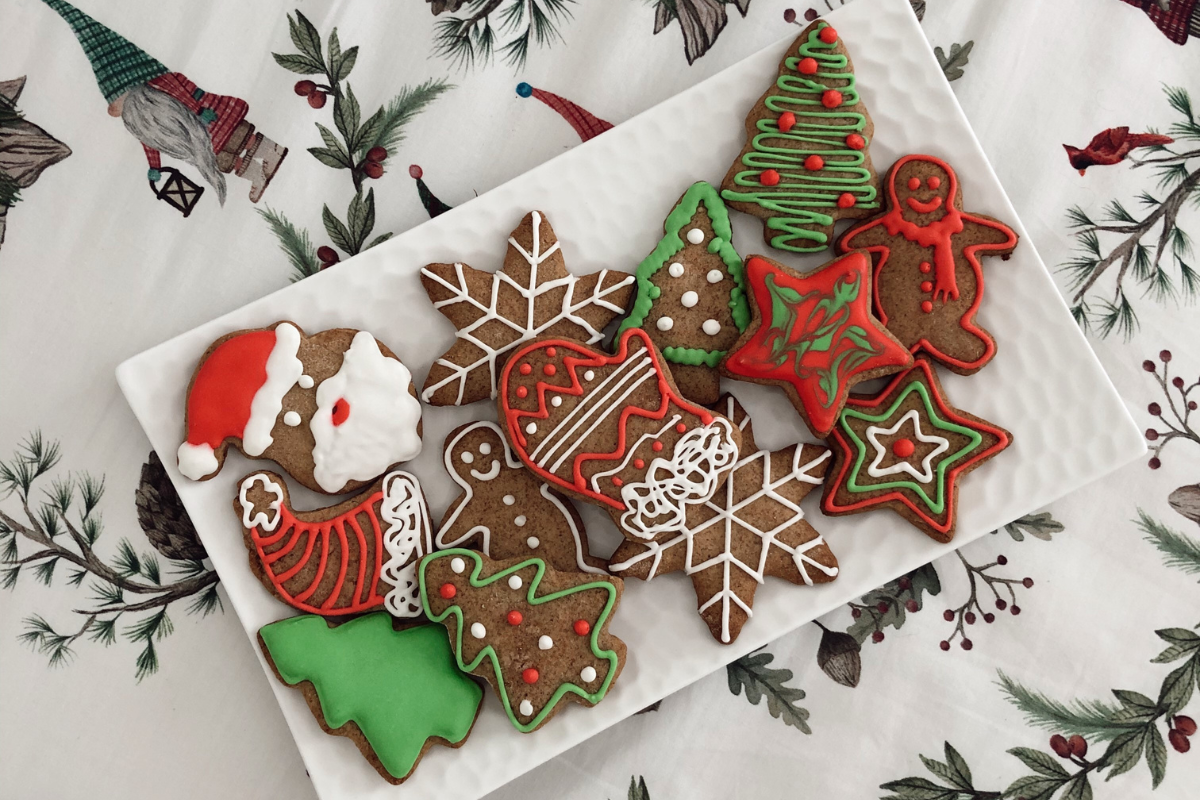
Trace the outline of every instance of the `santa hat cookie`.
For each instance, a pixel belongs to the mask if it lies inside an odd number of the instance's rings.
[[[203,355],[188,388],[186,411],[186,438],[177,451],[180,471],[192,480],[206,480],[219,472],[231,443],[249,457],[272,459],[300,483],[312,490],[334,495],[359,489],[383,473],[390,465],[414,458],[421,450],[421,411],[408,369],[368,332],[335,328],[307,337],[297,325],[284,321],[268,328],[233,332],[214,342]]]

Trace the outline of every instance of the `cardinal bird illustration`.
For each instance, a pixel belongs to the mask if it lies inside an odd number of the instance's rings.
[[[1081,149],[1065,144],[1063,145],[1068,155],[1071,166],[1078,170],[1080,175],[1084,175],[1088,167],[1096,165],[1106,166],[1116,164],[1124,160],[1133,149],[1152,146],[1172,144],[1174,140],[1168,136],[1150,133],[1140,134],[1131,134],[1128,127],[1108,128],[1096,135],[1085,148]]]

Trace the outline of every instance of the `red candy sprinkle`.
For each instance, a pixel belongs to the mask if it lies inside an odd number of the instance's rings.
[[[444,599],[451,599],[456,596],[457,591],[455,585],[449,582],[442,584],[439,588],[439,595]]]
[[[838,38],[837,30],[830,26],[827,26],[820,31],[819,36],[821,41],[827,44],[834,44]]]
[[[611,480],[613,485],[619,487],[623,485],[623,480],[618,476],[613,476]]]
[[[847,136],[845,140],[847,146],[855,150],[862,150],[866,145],[865,139],[860,134],[852,133]]]
[[[817,171],[823,169],[825,163],[822,157],[814,154],[807,157],[804,163],[805,168],[810,171]]]
[[[556,356],[556,348],[552,347],[546,348],[546,355],[552,358]]]
[[[922,292],[931,292],[933,289],[933,283],[930,281],[923,281],[920,286]]]
[[[781,133],[787,133],[795,125],[796,119],[794,113],[789,111],[781,114],[778,120],[778,127]]]
[[[528,390],[526,386],[521,386],[517,388],[516,393],[519,398],[525,398],[528,394]]]
[[[687,431],[687,427],[684,423],[680,423],[675,426],[675,430],[679,433],[684,433]]]
[[[762,172],[760,176],[760,184],[766,186],[774,186],[780,184],[780,175],[775,169],[769,169]]]
[[[843,96],[841,92],[833,89],[824,91],[821,99],[822,105],[831,109],[840,106],[843,102]]]
[[[538,670],[534,668],[527,668],[522,673],[522,679],[527,684],[533,684],[537,682],[540,676]]]
[[[818,63],[814,58],[806,57],[801,60],[798,65],[799,73],[807,75],[811,75],[816,73],[819,67]]]
[[[339,398],[335,403],[331,411],[331,422],[336,427],[342,424],[348,419],[350,411],[350,407],[347,401],[343,398]]]
[[[921,310],[925,313],[931,313],[933,309],[933,303],[927,300],[921,303]]]
[[[640,469],[644,468],[645,464],[643,459],[638,458],[633,461],[634,468]]]
[[[519,610],[511,610],[506,616],[507,623],[513,626],[520,625],[523,620],[523,616]]]
[[[843,208],[853,208],[856,204],[856,199],[852,193],[844,193],[839,196],[837,203],[838,207]]]
[[[576,634],[582,636],[587,635],[590,631],[590,625],[585,619],[580,619],[574,622],[573,627]]]
[[[545,375],[550,376],[554,376],[556,373],[556,366],[553,364],[545,364],[543,367],[543,371]]]
[[[895,455],[900,458],[907,458],[912,455],[915,450],[915,446],[912,441],[906,438],[902,438],[895,441],[892,446],[892,450]]]
[[[532,371],[532,367],[529,363],[525,363],[520,366],[519,370],[520,374],[525,375],[530,375]]]
[[[664,445],[660,442],[656,441],[652,443],[652,450],[655,452],[662,452]]]
[[[923,273],[929,273],[931,269],[931,264],[928,262],[922,262],[919,266],[920,271]]]

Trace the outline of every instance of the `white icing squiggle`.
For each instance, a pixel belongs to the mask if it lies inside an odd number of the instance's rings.
[[[904,472],[923,483],[930,483],[934,478],[932,464],[934,459],[950,448],[950,442],[942,437],[925,433],[921,430],[919,413],[916,409],[911,409],[896,422],[892,427],[885,429],[878,426],[869,426],[866,431],[867,438],[875,448],[874,458],[867,470],[869,475],[876,478]],[[931,444],[936,443],[936,447],[927,454],[922,460],[919,473],[908,460],[902,460],[887,468],[879,467],[886,455],[886,449],[879,440],[880,435],[887,436],[895,435],[911,418],[916,439],[923,443]]]
[[[418,580],[416,572],[421,557],[432,552],[431,521],[421,488],[416,478],[407,472],[398,471],[387,474],[383,483],[383,496],[379,517],[389,526],[383,533],[383,544],[390,558],[382,565],[380,578],[395,587],[385,595],[385,607],[394,617],[409,618],[419,616],[422,612]]]
[[[242,521],[244,528],[251,529],[256,527],[265,532],[273,532],[278,525],[280,520],[284,493],[282,488],[263,473],[257,473],[248,477],[242,482],[239,493],[239,501],[243,510]],[[268,504],[268,511],[256,510],[255,504],[248,500],[247,494],[255,484],[261,484],[267,492],[276,498]]]

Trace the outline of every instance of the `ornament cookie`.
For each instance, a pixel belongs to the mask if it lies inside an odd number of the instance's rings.
[[[303,615],[266,625],[258,633],[259,646],[279,681],[300,688],[312,713],[326,734],[348,737],[384,779],[393,784],[400,784],[411,774],[426,751],[435,743],[452,748],[461,747],[471,732],[482,701],[482,686],[459,670],[442,626],[427,624],[395,631],[387,614],[373,613],[333,626],[320,617]]]
[[[618,605],[624,583],[618,578],[558,572],[538,558],[493,561],[472,550],[452,549],[432,554],[420,563],[420,583],[423,602],[431,621],[445,623],[459,668],[487,680],[495,690],[513,726],[525,734],[537,729],[562,708],[564,698],[590,707],[603,700],[625,663],[625,643],[608,632],[607,626]]]
[[[722,181],[722,196],[732,208],[764,220],[764,240],[772,247],[793,252],[819,252],[830,246],[835,222],[840,219],[861,219],[879,210],[878,178],[868,154],[874,127],[859,94],[849,55],[836,30],[820,19],[804,30],[781,63],[777,80],[758,101],[746,118],[747,143]]]
[[[510,237],[503,267],[497,273],[485,272],[460,263],[431,264],[422,269],[422,283],[434,306],[458,328],[453,346],[433,364],[424,383],[421,398],[432,405],[460,405],[495,397],[497,372],[515,346],[541,335],[553,335],[595,343],[601,339],[603,327],[624,311],[633,290],[634,276],[608,269],[579,277],[568,273],[559,242],[541,211],[528,213]]]
[[[997,347],[991,335],[974,321],[983,296],[984,284],[979,255],[993,255],[1007,259],[1018,245],[1018,235],[1004,223],[987,216],[963,212],[961,187],[951,166],[931,156],[910,155],[898,160],[887,176],[887,211],[882,216],[851,228],[838,241],[842,253],[857,249],[870,251],[874,262],[873,297],[877,316],[898,339],[914,353],[925,352],[954,372],[967,375],[977,371],[993,358]]]
[[[293,511],[284,480],[274,472],[260,471],[244,477],[233,505],[242,523],[252,571],[275,597],[301,611],[324,616],[343,616],[385,607],[393,616],[404,618],[418,617],[421,612],[416,581],[416,563],[433,549],[430,518],[424,494],[415,476],[402,471],[391,471],[362,494],[331,507],[304,512]]]
[[[574,496],[606,509],[627,538],[650,540],[662,532],[675,529],[684,519],[686,504],[706,501],[717,491],[737,459],[741,432],[726,419],[682,398],[662,358],[644,330],[633,327],[620,336],[614,356],[574,341],[544,337],[515,350],[500,376],[499,415],[513,449],[534,475]]]
[[[734,248],[727,211],[716,190],[706,182],[697,182],[683,195],[664,223],[665,236],[636,269],[637,291],[631,311],[618,330],[618,334],[630,328],[643,328],[670,363],[670,371],[684,398],[709,406],[720,396],[720,376],[716,367],[749,322],[742,262]]]
[[[366,331],[333,328],[307,337],[297,325],[285,321],[268,328],[233,332],[217,340],[204,353],[188,387],[186,406],[186,439],[177,452],[180,471],[192,480],[207,480],[219,473],[231,444],[249,457],[273,460],[304,487],[331,495],[355,491],[381,475],[390,465],[417,457],[421,448],[421,409],[408,370],[395,354]]]
[[[829,440],[835,458],[826,480],[822,509],[828,515],[846,515],[889,507],[936,541],[950,542],[956,529],[957,480],[1012,444],[1012,434],[998,426],[950,406],[930,362],[923,356],[908,370],[894,377],[880,394],[872,398],[854,397],[847,403]]]
[[[584,524],[570,500],[541,481],[516,458],[497,424],[489,421],[477,421],[454,429],[445,441],[444,462],[447,471],[463,491],[450,505],[439,526],[436,544],[438,548],[463,547],[478,549],[494,561],[535,555],[557,570],[606,574],[603,560],[590,555]]]
[[[696,591],[698,611],[717,641],[732,643],[751,616],[755,591],[768,574],[801,586],[829,582],[838,575],[837,560],[819,533],[808,523],[799,502],[822,482],[830,463],[830,450],[813,444],[795,444],[774,452],[760,451],[755,444],[749,415],[731,395],[721,397],[717,407],[741,430],[742,441],[739,459],[724,486],[707,502],[687,506],[685,523],[676,531],[665,532],[651,542],[623,542],[610,559],[609,568],[614,575],[649,580],[661,574],[682,570],[690,577]]]
[[[800,273],[762,256],[752,256],[745,262],[753,320],[721,366],[726,376],[757,383],[782,386],[812,432],[822,439],[829,434],[853,384],[899,371],[912,364],[913,357],[871,314],[869,261],[863,253],[853,253],[830,262],[809,273]]]

